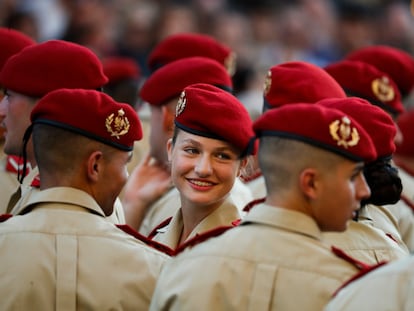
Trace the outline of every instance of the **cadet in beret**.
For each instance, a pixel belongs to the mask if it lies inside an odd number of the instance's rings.
[[[390,76],[373,66],[365,62],[349,60],[343,60],[330,64],[324,68],[331,76],[335,78],[344,89],[348,96],[357,96],[366,99],[372,104],[381,108],[389,114],[393,119],[397,130],[394,140],[396,145],[400,144],[403,138],[397,124],[395,123],[399,115],[405,110],[401,100],[401,96],[397,85]],[[404,200],[398,200],[394,202],[389,202],[383,207],[378,204],[373,205],[369,204],[364,210],[365,213],[369,210],[369,219],[374,219],[375,226],[388,233],[397,229],[408,248],[412,252],[414,248],[412,241],[414,241],[414,215],[411,209]],[[398,178],[394,178],[392,182],[397,187],[403,186],[402,194],[410,188],[413,182],[406,178],[402,179]],[[384,144],[383,149],[387,144],[386,140],[377,145]],[[378,176],[374,176],[371,181],[375,182]],[[393,164],[391,160],[389,164]]]
[[[59,40],[51,40],[42,43],[27,47],[9,59],[5,64],[0,73],[0,84],[6,88],[7,95],[0,104],[0,111],[5,115],[6,139],[4,147],[5,153],[12,155],[22,155],[24,134],[30,123],[30,114],[39,99],[50,91],[62,88],[100,89],[108,82],[108,78],[104,75],[101,62],[93,52],[87,48],[77,44]],[[36,167],[36,162],[30,141],[25,149],[27,159],[33,168],[32,172],[23,180],[23,184],[9,202],[7,212],[18,214],[22,202],[17,203],[20,198],[35,190],[31,185],[38,187],[39,180],[35,178],[38,174]],[[117,223],[124,223],[124,216],[122,207],[119,200],[117,200],[116,208],[110,220]],[[62,106],[61,110],[67,108]]]
[[[228,197],[237,177],[246,164],[246,156],[254,152],[254,145],[250,143],[253,136],[252,123],[247,110],[237,98],[225,91],[212,85],[199,83],[188,86],[183,90],[176,108],[175,128],[173,136],[168,142],[168,154],[171,165],[171,173],[173,182],[179,192],[181,205],[169,222],[154,232],[154,240],[175,249],[190,239],[204,233],[223,226],[231,226],[237,224],[241,216],[237,207]],[[214,118],[205,117],[212,114]]]
[[[326,98],[342,98],[347,97],[340,85],[328,74],[321,68],[308,62],[298,61],[290,61],[270,67],[265,79],[263,98],[263,111],[270,109],[277,108],[288,104],[300,102],[305,103],[313,103]],[[250,189],[255,199],[259,200],[265,197],[266,193],[263,177],[257,163],[257,158],[250,172],[246,170],[247,174],[241,176]]]
[[[148,57],[147,63],[150,70],[152,72],[173,61],[194,56],[199,56],[214,59],[225,67],[231,77],[235,73],[236,67],[236,55],[228,46],[218,41],[213,37],[209,35],[196,33],[177,33],[168,36],[158,43],[151,52]]]
[[[412,106],[412,92],[414,88],[414,57],[405,51],[395,47],[383,45],[373,45],[371,46],[367,46],[353,51],[346,55],[345,60],[360,61],[371,65],[375,67],[379,70],[387,74],[396,84],[401,94],[404,105],[408,108]]]
[[[3,148],[5,132],[5,128],[3,126],[4,113],[0,110],[0,185],[0,214],[5,213],[10,196],[15,192],[19,185],[18,178],[18,170],[23,160],[18,155],[4,155]],[[0,72],[6,61],[12,56],[27,46],[35,44],[35,41],[26,35],[16,30],[4,28],[0,27]],[[0,101],[4,96],[4,89],[0,86]]]
[[[377,264],[403,258],[409,255],[408,249],[394,223],[389,221],[387,227],[377,225],[377,218],[371,215],[382,215],[385,219],[390,213],[381,205],[394,203],[399,200],[402,186],[396,170],[390,163],[395,147],[394,138],[397,131],[393,120],[384,110],[361,98],[355,97],[327,99],[317,102],[317,104],[341,110],[359,122],[369,134],[374,144],[378,158],[364,166],[364,176],[370,188],[371,194],[369,198],[362,200],[360,210],[345,232],[337,233],[330,232],[324,233],[324,241],[341,249],[354,258],[369,264]]]
[[[393,310],[402,310],[406,311],[413,310],[414,302],[413,289],[414,269],[414,255],[391,263],[384,266],[353,282],[338,293],[329,303],[324,310],[327,311],[343,311],[366,310],[384,311]]]
[[[320,239],[323,231],[345,231],[348,222],[356,213],[362,200],[369,197],[370,191],[363,176],[364,161],[371,161],[376,158],[376,152],[371,139],[364,129],[350,117],[338,110],[317,105],[296,103],[267,111],[254,123],[255,134],[260,138],[258,158],[265,179],[267,194],[265,203],[255,206],[239,225],[180,254],[166,263],[157,283],[150,310],[251,310],[321,310],[339,286],[359,271],[353,264],[335,255],[343,256],[339,249],[332,250]]]
[[[128,176],[126,169],[135,141],[142,138],[142,130],[136,113],[128,104],[118,103],[104,93],[92,90],[70,89],[60,89],[49,93],[38,102],[31,113],[34,151],[41,179],[40,189],[25,202],[20,216],[11,217],[0,225],[0,246],[2,258],[0,288],[4,296],[0,301],[0,309],[65,310],[144,310],[148,308],[157,277],[167,256],[150,247],[124,232],[108,221],[104,217],[112,214],[114,203]]]
[[[196,57],[182,58],[172,62],[155,71],[145,82],[140,91],[141,98],[149,104],[151,112],[149,141],[150,145],[149,155],[140,163],[132,173],[124,190],[123,199],[127,223],[131,226],[138,229],[140,233],[147,236],[157,226],[166,219],[174,215],[181,205],[178,191],[171,184],[170,170],[168,164],[167,142],[173,135],[174,121],[177,101],[183,89],[189,85],[196,83],[203,83],[216,86],[230,93],[233,85],[230,77],[224,67],[216,61],[205,57]],[[253,199],[250,192],[237,178],[231,193],[232,203],[236,204],[240,210]],[[203,117],[216,119],[208,114]]]
[[[138,94],[142,79],[141,70],[137,62],[133,58],[117,56],[113,56],[102,59],[103,70],[109,81],[103,86],[103,91],[117,101],[130,104],[139,114],[140,107],[138,99]],[[135,145],[133,157],[128,165],[128,171],[132,172],[133,168],[140,162],[148,148],[148,142],[149,122],[147,118],[140,118],[144,137]]]

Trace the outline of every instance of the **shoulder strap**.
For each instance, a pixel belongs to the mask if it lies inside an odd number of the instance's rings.
[[[200,234],[198,234],[184,243],[177,247],[174,253],[174,257],[180,253],[189,247],[192,247],[205,241],[213,237],[216,237],[222,234],[228,230],[238,225],[238,221],[234,221],[231,226],[226,226],[218,227]]]
[[[11,214],[5,213],[7,214],[4,214],[0,215],[0,223],[3,222],[4,222],[10,218],[14,216]]]
[[[145,244],[162,252],[170,256],[172,256],[174,252],[172,249],[165,245],[157,242],[148,238],[144,236],[128,225],[126,224],[117,224],[116,226],[121,230],[139,240]]]
[[[256,199],[248,203],[243,209],[244,212],[249,212],[254,206],[259,204],[265,202],[266,197],[265,199],[265,197],[263,198]]]

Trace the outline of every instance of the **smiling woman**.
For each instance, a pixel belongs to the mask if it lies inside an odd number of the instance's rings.
[[[229,196],[236,179],[247,162],[246,156],[254,151],[250,143],[253,136],[252,122],[246,108],[232,95],[216,87],[205,84],[194,84],[184,89],[178,102],[176,110],[175,127],[173,138],[169,140],[167,145],[171,171],[172,179],[180,194],[181,207],[172,218],[154,231],[154,239],[174,249],[196,236],[219,227],[230,226],[238,221],[241,216],[236,206]]]

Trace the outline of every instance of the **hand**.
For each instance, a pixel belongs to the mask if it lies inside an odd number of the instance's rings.
[[[132,172],[123,190],[122,201],[125,213],[126,223],[136,229],[138,229],[143,219],[148,208],[166,192],[172,187],[171,177],[169,168],[165,165],[158,162],[148,154],[141,161]]]

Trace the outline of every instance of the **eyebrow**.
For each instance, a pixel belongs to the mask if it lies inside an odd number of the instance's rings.
[[[214,150],[219,151],[227,151],[237,153],[236,149],[232,147],[231,146],[231,145],[226,142],[223,141],[224,144],[228,144],[227,145],[214,148]],[[186,143],[194,144],[195,146],[200,147],[201,147],[202,144],[197,141],[190,138],[186,138],[181,141],[181,144]]]

